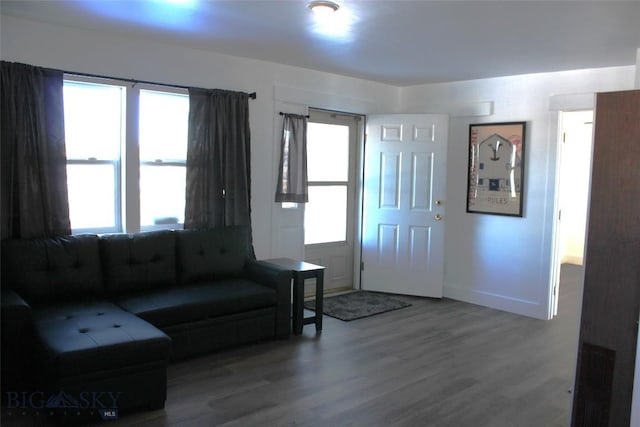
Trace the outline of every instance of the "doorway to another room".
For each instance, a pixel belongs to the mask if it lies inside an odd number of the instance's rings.
[[[553,316],[558,315],[558,296],[560,281],[561,269],[580,269],[580,276],[583,264],[590,186],[590,176],[592,159],[593,131],[593,110],[561,112],[560,154],[558,192],[558,210],[556,236],[556,247],[555,268],[557,272],[554,291],[554,297]]]

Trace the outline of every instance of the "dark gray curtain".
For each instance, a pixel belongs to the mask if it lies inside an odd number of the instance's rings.
[[[209,228],[220,226],[240,225],[251,226],[250,159],[249,94],[245,93],[220,90],[211,90],[191,88],[189,92],[190,103],[189,122],[189,137],[187,153],[185,228]]]
[[[278,169],[278,181],[276,187],[276,202],[284,202],[305,203],[309,201],[309,193],[307,181],[307,116],[297,114],[281,113],[284,118],[282,122],[282,139],[280,145],[280,166]]]
[[[287,202],[304,203],[308,202],[307,152],[307,124],[308,120],[307,116],[294,114],[283,113],[283,129],[281,143],[281,154],[279,168],[279,173],[275,198],[275,202]]]
[[[1,153],[1,238],[29,238],[67,235],[71,233],[69,217],[67,188],[63,93],[63,72],[28,65],[2,61],[0,69]]]

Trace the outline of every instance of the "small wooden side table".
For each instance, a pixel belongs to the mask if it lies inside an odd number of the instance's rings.
[[[288,258],[272,258],[272,259],[261,260],[292,271],[293,285],[293,333],[299,335],[302,333],[303,325],[314,323],[318,332],[322,330],[323,304],[323,287],[324,271],[325,267],[318,265]],[[315,305],[315,315],[310,317],[304,318],[304,289],[305,279],[316,278]]]

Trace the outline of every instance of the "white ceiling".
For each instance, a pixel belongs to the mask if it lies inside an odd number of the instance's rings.
[[[636,64],[636,52],[640,45],[640,1],[480,1],[411,1],[337,0],[343,7],[327,22],[318,22],[308,8],[306,0],[273,1],[153,0],[90,0],[16,1],[0,0],[1,14],[75,27],[163,41],[199,49],[313,69],[401,86],[563,70],[629,65]]]

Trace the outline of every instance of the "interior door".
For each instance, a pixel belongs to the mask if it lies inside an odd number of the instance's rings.
[[[571,426],[638,426],[631,423],[632,398],[634,387],[635,361],[640,311],[640,290],[638,283],[640,275],[640,193],[640,90],[598,93],[596,97],[590,197],[582,305],[577,360],[576,384]]]
[[[446,157],[448,130],[448,115],[403,114],[399,115],[368,115],[365,152],[362,248],[362,289],[401,294],[441,298],[443,294],[445,201]]]

